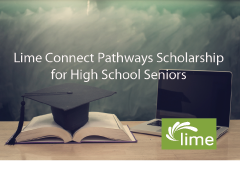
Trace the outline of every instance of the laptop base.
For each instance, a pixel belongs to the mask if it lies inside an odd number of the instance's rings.
[[[154,119],[149,121],[148,121],[138,125],[131,127],[130,130],[131,132],[138,133],[153,135],[161,136],[161,130],[162,130],[161,126],[157,126],[157,125],[151,123],[157,123],[161,122],[161,119]],[[220,126],[218,126],[216,132],[217,130],[217,134],[216,138],[218,139],[226,133],[228,132],[228,127]]]
[[[131,132],[140,133],[146,134],[155,135],[161,136],[161,126],[150,125],[151,123],[161,121],[161,119],[154,119],[149,121],[148,121],[138,125],[131,127],[130,130]]]

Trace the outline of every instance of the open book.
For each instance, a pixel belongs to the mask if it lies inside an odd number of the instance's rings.
[[[89,121],[82,127],[76,131],[73,135],[68,131],[64,129],[55,122],[53,118],[52,114],[47,114],[40,116],[34,117],[26,127],[22,131],[18,136],[16,140],[18,144],[33,143],[64,143],[73,142],[77,143],[84,142],[136,142],[136,139],[130,131],[127,125],[122,125],[118,118],[114,114],[110,114],[98,112],[89,112]]]

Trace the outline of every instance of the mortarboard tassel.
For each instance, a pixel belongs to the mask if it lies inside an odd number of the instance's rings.
[[[24,107],[25,105],[24,96],[21,97],[23,97],[23,101],[21,103],[20,119],[19,122],[18,127],[16,131],[9,141],[5,144],[10,145],[14,145],[16,141],[16,137],[19,135],[22,130],[23,125],[24,121],[24,119],[25,107]]]
[[[40,96],[55,95],[70,94],[72,94],[72,92],[68,91],[70,92],[58,92],[42,93],[25,93],[25,95],[21,97],[23,97],[23,101],[21,103],[20,118],[17,130],[16,131],[14,134],[6,144],[9,145],[15,145],[16,141],[16,137],[21,133],[24,121],[25,108],[25,104],[24,97],[26,96]]]

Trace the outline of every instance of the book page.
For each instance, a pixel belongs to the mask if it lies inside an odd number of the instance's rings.
[[[117,142],[121,142],[122,141],[120,140],[113,140],[105,137],[97,136],[87,136],[89,137],[85,137],[84,140],[83,138],[81,142],[102,142],[100,141],[105,142],[109,142],[107,141],[111,142],[115,142],[113,141]],[[122,125],[125,133],[128,135],[131,141],[136,142],[136,140],[132,133],[130,131],[128,126],[126,125]],[[125,142],[124,139],[122,142]]]
[[[34,117],[31,121],[22,131],[23,132],[32,130],[45,127],[56,127],[62,129],[64,129],[56,123],[53,118],[53,116],[50,112],[50,114],[41,115],[41,116]]]
[[[56,123],[55,122],[53,118],[53,116],[50,112],[50,114],[47,114],[39,116],[33,118],[30,122],[21,132],[17,137],[16,139],[18,142],[31,140],[44,138],[49,137],[57,137],[61,138],[64,142],[68,142],[72,140],[72,136],[70,132],[64,129]]]
[[[123,125],[123,127],[126,133],[129,137],[131,140],[132,141],[136,141],[135,137],[133,135],[130,131],[129,127],[127,125]]]
[[[30,143],[44,143],[42,144],[46,143],[49,144],[54,143],[52,144],[56,143],[56,144],[60,143],[64,143],[65,142],[61,139],[59,138],[55,138],[51,137],[49,138],[45,138],[33,140],[25,141],[24,141],[19,144],[23,143],[21,144]],[[81,143],[96,142],[122,142],[118,140],[114,140],[99,136],[87,136],[89,137],[85,137],[81,142]],[[123,125],[123,130],[124,128],[127,135],[128,135],[132,142],[136,142],[136,140],[132,133],[130,131],[128,126],[127,125]],[[72,142],[74,141],[70,142],[71,143],[79,143],[77,142]],[[126,141],[121,141],[124,142]]]
[[[65,142],[61,139],[56,137],[43,137],[45,138],[38,139],[30,140],[19,142],[17,143],[22,144],[31,144],[38,143],[42,144],[47,143],[45,144],[50,144],[54,143],[52,144],[57,143],[55,144],[59,143],[63,143]]]

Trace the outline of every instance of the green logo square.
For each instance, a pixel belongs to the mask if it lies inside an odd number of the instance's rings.
[[[162,149],[216,149],[216,119],[214,118],[203,119],[199,118],[195,119],[191,118],[163,118],[162,121]]]

